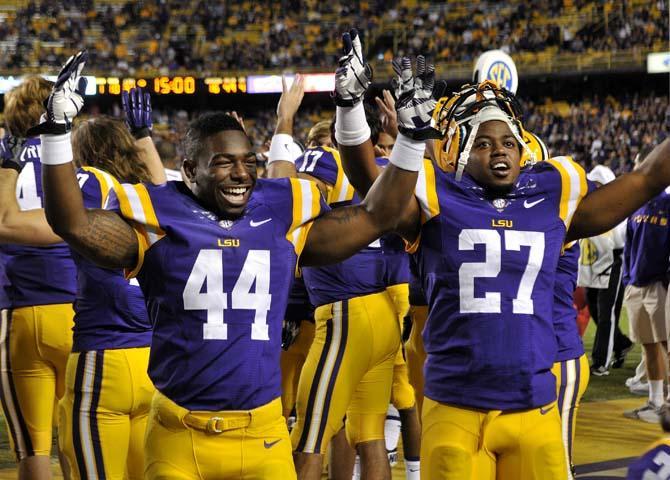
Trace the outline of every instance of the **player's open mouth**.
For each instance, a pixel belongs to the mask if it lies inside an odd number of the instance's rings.
[[[496,160],[492,162],[490,167],[493,172],[494,176],[502,178],[506,177],[511,171],[511,166],[508,161],[502,160]]]
[[[249,194],[251,191],[251,186],[241,186],[237,185],[235,186],[231,186],[221,187],[218,189],[221,195],[223,196],[227,203],[240,206],[246,204]]]

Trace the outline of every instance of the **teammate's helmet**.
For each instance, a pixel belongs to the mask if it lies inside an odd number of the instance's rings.
[[[531,165],[535,162],[548,160],[550,158],[547,147],[543,141],[535,134],[522,128],[522,138],[527,147],[523,150],[520,161],[521,168],[527,165]]]
[[[496,49],[487,51],[480,55],[475,64],[473,75],[473,83],[477,84],[487,80],[495,82],[498,86],[516,94],[518,87],[518,75],[516,66],[513,60],[508,54],[501,50]]]
[[[436,144],[436,148],[440,166],[447,164],[456,165],[456,179],[460,180],[470,155],[470,151],[480,125],[485,122],[492,120],[497,120],[506,122],[522,148],[527,154],[527,160],[523,163],[535,163],[536,156],[521,135],[524,131],[520,120],[521,108],[513,94],[506,90],[499,88],[493,81],[485,81],[479,84],[463,86],[460,91],[444,102],[440,102],[436,108],[434,116],[438,128],[445,132],[443,139]]]

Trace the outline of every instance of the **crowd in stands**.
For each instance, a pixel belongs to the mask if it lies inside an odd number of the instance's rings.
[[[456,0],[444,2],[411,2],[407,0],[361,0],[357,1],[281,0],[211,2],[207,1],[156,0],[104,2],[89,0],[67,3],[51,0],[31,1],[19,9],[0,8],[0,45],[7,54],[0,56],[0,70],[58,65],[73,51],[86,47],[91,55],[87,69],[114,75],[182,70],[204,73],[271,68],[332,67],[339,56],[340,34],[355,24],[366,37],[370,59],[388,59],[392,51],[396,54],[428,53],[439,60],[470,61],[483,51],[492,48],[503,48],[512,54],[524,52],[545,53],[608,51],[649,48],[668,39],[667,0],[637,1],[538,0],[531,3],[518,0],[502,2],[487,0],[467,2]]]
[[[524,127],[544,140],[552,156],[570,155],[588,170],[597,164],[608,165],[617,175],[631,170],[635,156],[643,144],[657,144],[670,135],[670,106],[667,96],[650,94],[619,98],[594,96],[577,103],[558,102],[541,104],[525,101]],[[185,111],[171,112],[164,111],[156,113],[158,121],[154,136],[159,148],[169,149],[176,163],[181,154],[180,139],[185,132],[190,115]],[[257,150],[261,152],[267,151],[276,121],[275,112],[271,109],[254,112],[244,118],[245,124]],[[295,138],[304,143],[309,128],[320,120],[332,118],[333,111],[312,108],[301,110],[294,126]],[[163,142],[177,147],[160,146]]]

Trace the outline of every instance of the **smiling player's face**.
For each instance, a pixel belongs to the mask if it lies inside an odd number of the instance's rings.
[[[226,130],[207,137],[204,141],[200,156],[195,166],[193,190],[197,197],[220,216],[224,218],[234,219],[242,215],[251,195],[257,179],[256,164],[256,158],[248,138],[242,131],[234,130]]]
[[[518,142],[506,123],[499,120],[492,120],[481,124],[478,130],[470,153],[470,157],[465,171],[472,176],[476,182],[488,189],[503,192],[510,191],[519,176],[520,168],[520,150]]]

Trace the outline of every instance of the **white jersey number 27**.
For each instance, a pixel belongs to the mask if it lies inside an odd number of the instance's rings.
[[[501,313],[501,292],[485,292],[484,296],[475,297],[475,278],[494,278],[498,276],[501,269],[502,253],[501,235],[498,231],[485,229],[463,229],[459,236],[459,251],[471,251],[475,249],[475,245],[485,245],[485,262],[464,262],[459,269],[459,296],[461,313]],[[534,314],[534,307],[532,299],[533,288],[544,259],[545,241],[544,233],[540,232],[526,231],[504,230],[504,241],[506,251],[520,251],[521,246],[530,246],[528,260],[518,288],[516,297],[512,303],[512,309],[514,314]]]
[[[270,282],[270,250],[250,250],[245,260],[243,267],[230,295],[232,306],[228,305],[228,295],[223,288],[223,250],[204,249],[200,251],[185,286],[183,293],[184,309],[189,310],[207,310],[207,321],[203,326],[203,339],[208,340],[226,340],[228,336],[227,325],[224,321],[224,311],[229,308],[239,310],[255,310],[254,322],[251,326],[251,340],[269,340],[267,315],[271,305]],[[255,284],[255,292],[250,291]]]

